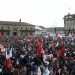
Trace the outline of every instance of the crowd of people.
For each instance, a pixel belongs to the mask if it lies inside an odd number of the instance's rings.
[[[2,52],[0,47],[0,75],[75,75],[75,41],[73,38],[72,40],[68,38],[63,38],[63,40],[60,40],[62,39],[55,37],[58,38],[54,40],[50,35],[44,36],[43,35],[35,36],[29,35],[31,36],[11,36],[1,37],[0,40],[0,45],[4,47],[5,50],[3,51]]]

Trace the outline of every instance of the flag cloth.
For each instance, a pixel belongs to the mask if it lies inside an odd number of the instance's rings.
[[[44,73],[44,75],[49,75],[50,74],[50,70],[49,72],[48,67],[46,67]]]
[[[0,32],[0,38],[2,38],[2,32]]]
[[[33,42],[34,35],[32,35],[34,34],[30,35],[30,42]]]
[[[55,51],[56,45],[56,44],[54,43],[53,48]]]
[[[54,42],[53,47],[54,52],[57,46],[58,47],[59,44],[57,40],[57,43]]]
[[[59,62],[59,55],[57,51],[56,53],[56,57]]]
[[[74,55],[74,59],[75,61],[75,57]]]
[[[42,56],[44,53],[42,46],[41,42],[40,44],[39,42],[37,46],[38,54],[40,56]]]
[[[59,33],[57,36],[57,38],[61,41],[63,41],[63,38],[62,33]]]
[[[34,41],[33,40],[33,38],[30,38],[30,42]]]
[[[57,40],[56,46],[56,48],[59,44]]]
[[[38,39],[39,42],[43,42],[43,39],[40,35]]]
[[[64,54],[65,52],[65,48],[63,44],[61,50],[62,58],[64,59],[65,58]]]
[[[6,60],[8,61],[7,62],[6,67],[9,69],[11,69],[11,62],[10,58]]]
[[[41,71],[40,66],[36,67],[38,68],[37,75],[41,75]]]
[[[6,49],[6,57],[7,59],[12,57],[12,47],[10,51],[7,51]]]

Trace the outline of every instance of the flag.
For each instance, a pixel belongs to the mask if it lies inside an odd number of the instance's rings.
[[[56,52],[56,56],[57,60],[59,60],[59,56],[58,52]]]
[[[56,43],[54,43],[53,47],[54,51],[56,47]]]
[[[49,65],[49,61],[43,60],[43,62],[47,65]]]
[[[41,53],[42,56],[43,54],[44,56],[45,52],[42,48]]]
[[[43,51],[42,44],[40,43],[37,44],[38,55],[41,56],[44,54],[44,49]]]
[[[30,39],[30,42],[34,41],[33,40],[32,36]]]
[[[9,58],[8,60],[7,58],[7,62],[6,67],[9,69],[11,69],[11,59]]]
[[[32,35],[34,34],[30,35],[30,42],[33,42],[34,35]]]
[[[37,75],[41,75],[41,71],[40,66],[36,67],[38,68]]]
[[[57,40],[56,46],[56,48],[59,44]]]
[[[53,50],[57,49],[55,48],[59,45],[58,41],[56,44],[54,41]]]
[[[46,67],[44,71],[44,75],[49,75],[50,74],[50,70],[49,72],[48,67]]]
[[[39,57],[40,55],[41,57],[41,53],[42,51],[41,52],[42,48],[42,44],[40,43],[38,43],[37,48]]]
[[[63,39],[62,33],[59,33],[57,36],[60,41],[64,40]]]
[[[2,38],[2,32],[0,32],[0,38]]]
[[[75,56],[73,57],[74,59],[75,61]]]
[[[40,35],[38,39],[39,42],[43,42],[43,39]]]
[[[6,49],[6,57],[7,59],[12,57],[12,47],[10,51],[7,51]]]
[[[65,48],[63,44],[61,50],[62,58],[66,57],[64,56],[65,50]]]

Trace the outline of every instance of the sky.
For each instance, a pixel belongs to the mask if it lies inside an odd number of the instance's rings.
[[[48,28],[49,27],[63,27],[64,25],[64,19],[63,21],[64,16],[68,14],[68,13],[73,14],[75,14],[75,0],[0,0],[0,21],[14,21],[19,22],[20,19],[20,17],[22,22],[26,22],[32,24],[40,26],[43,26]]]

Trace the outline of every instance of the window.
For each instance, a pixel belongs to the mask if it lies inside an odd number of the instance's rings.
[[[72,18],[72,16],[69,16],[69,18]]]
[[[23,32],[21,32],[20,35],[23,35]]]
[[[27,31],[27,26],[26,29]]]
[[[66,25],[68,22],[69,21],[65,21]]]
[[[22,30],[22,27],[21,28]]]
[[[69,19],[68,23],[72,22],[70,21]]]
[[[8,37],[10,34],[10,32],[7,32]]]
[[[27,33],[24,34],[27,35]]]
[[[32,30],[32,26],[30,29]]]
[[[2,29],[3,31],[3,26]]]
[[[68,16],[64,17],[67,18],[68,18]]]
[[[9,25],[7,28],[9,29]]]

